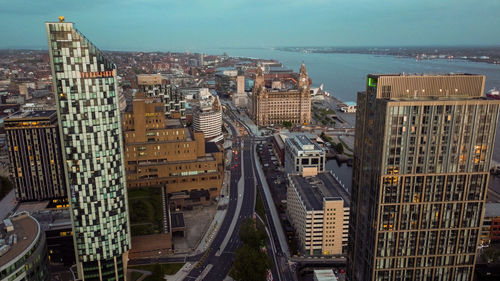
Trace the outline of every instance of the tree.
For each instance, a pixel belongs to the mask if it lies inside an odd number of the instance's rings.
[[[271,262],[268,256],[257,248],[252,247],[246,244],[239,248],[236,252],[236,258],[234,264],[233,263],[235,278],[236,280],[245,281],[260,281],[266,279],[267,269],[271,268]]]
[[[246,245],[248,245],[255,248],[259,248],[263,243],[265,240],[267,236],[265,230],[261,228],[257,228],[255,223],[253,219],[249,218],[243,221],[239,231],[240,240]]]
[[[282,126],[290,129],[293,125],[291,121],[283,121],[282,125],[284,125]]]
[[[344,148],[342,143],[340,142],[335,145],[335,150],[340,154],[342,154],[344,152]]]

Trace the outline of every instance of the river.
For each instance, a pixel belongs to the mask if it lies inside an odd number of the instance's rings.
[[[324,89],[329,92],[335,97],[343,101],[356,101],[357,92],[365,90],[366,80],[366,74],[371,73],[469,73],[486,75],[485,91],[495,87],[500,89],[500,65],[482,63],[459,60],[451,60],[443,59],[418,61],[408,58],[399,58],[391,56],[360,54],[330,54],[289,52],[263,48],[241,48],[237,49],[206,49],[201,51],[207,54],[221,54],[225,52],[230,56],[236,56],[278,60],[288,68],[298,71],[302,62],[306,64],[307,71],[315,86],[324,85]],[[351,183],[351,169],[344,164],[338,167],[337,163],[329,162],[326,167],[336,170],[340,179],[350,187]],[[500,164],[500,129],[497,130],[493,159]]]

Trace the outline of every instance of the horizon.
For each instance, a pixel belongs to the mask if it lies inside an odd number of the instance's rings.
[[[0,22],[4,27],[16,23],[15,28],[5,28],[0,49],[44,49],[46,39],[44,22],[57,20],[58,16],[65,16],[68,22],[74,22],[77,28],[88,35],[89,39],[104,50],[132,51],[177,50],[192,50],[236,48],[251,46],[255,48],[268,48],[282,46],[302,46],[306,45],[336,47],[437,46],[500,46],[500,19],[496,11],[500,10],[500,1],[486,0],[479,3],[471,0],[446,0],[438,1],[426,0],[411,2],[392,0],[377,1],[361,0],[351,4],[340,1],[313,0],[309,1],[219,0],[209,2],[198,0],[183,1],[137,0],[116,1],[118,0],[81,2],[75,1],[51,0],[44,2],[29,0],[12,1],[0,0],[2,7]]]
[[[322,46],[268,46],[228,47],[221,46],[219,47],[209,47],[201,49],[169,50],[156,50],[152,49],[148,50],[138,50],[126,49],[122,50],[114,49],[104,49],[100,48],[101,51],[110,52],[125,52],[162,53],[166,53],[170,52],[175,53],[184,53],[188,52],[197,53],[203,53],[206,55],[211,55],[203,52],[206,50],[223,50],[256,49],[262,50],[263,49],[282,49],[287,48],[310,49],[318,48],[323,49],[331,48],[338,49],[397,49],[395,48],[404,49],[418,49],[433,48],[446,49],[450,48],[467,49],[475,48],[496,49],[500,49],[500,44],[493,45],[426,45],[388,46],[381,45],[379,46],[372,45],[372,46],[329,46],[328,45]],[[0,51],[48,51],[48,46],[40,47],[34,47],[9,46],[7,47],[0,47]]]

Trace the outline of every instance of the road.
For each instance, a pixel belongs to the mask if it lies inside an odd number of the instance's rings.
[[[235,258],[235,252],[241,245],[239,238],[239,228],[243,220],[247,218],[253,217],[255,202],[255,185],[253,173],[252,154],[251,155],[252,140],[248,137],[238,137],[234,137],[232,148],[235,152],[232,157],[231,166],[230,199],[226,216],[218,232],[211,245],[198,261],[197,265],[188,275],[184,280],[194,280],[199,279],[201,274],[202,280],[223,280],[228,274]],[[230,126],[233,136],[237,135],[236,129],[231,122],[227,122]],[[240,200],[239,207],[237,201]],[[240,188],[237,187],[240,182]],[[237,216],[235,220],[232,219]]]
[[[264,176],[256,155],[256,151],[255,140],[261,139],[253,134],[251,129],[247,127],[245,123],[240,121],[236,114],[230,111],[229,112],[228,116],[229,116],[240,123],[247,131],[253,140],[250,153],[252,158],[253,167],[257,181],[257,185],[262,196],[265,210],[265,216],[268,223],[267,228],[269,237],[271,241],[268,247],[268,252],[273,254],[272,259],[274,263],[274,267],[272,270],[273,276],[275,280],[297,280],[296,276],[289,265],[288,258],[290,256],[286,239],[280,222],[279,217]]]

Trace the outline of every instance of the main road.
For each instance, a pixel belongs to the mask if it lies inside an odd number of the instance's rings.
[[[235,257],[235,252],[241,245],[239,237],[239,227],[244,219],[253,217],[255,202],[255,185],[253,171],[251,148],[251,139],[247,137],[237,137],[233,142],[233,155],[231,165],[230,201],[225,218],[211,245],[207,250],[184,280],[223,280],[229,272]],[[236,130],[231,122],[227,122],[230,126],[234,136],[236,136]]]

